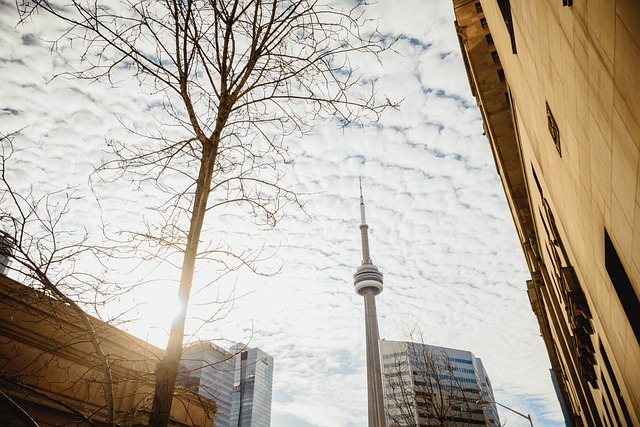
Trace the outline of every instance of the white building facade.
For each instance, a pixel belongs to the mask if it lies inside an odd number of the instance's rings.
[[[387,423],[388,427],[416,427],[438,425],[457,427],[478,425],[496,427],[500,425],[491,384],[481,360],[468,351],[408,342],[380,340],[380,348],[383,370]]]

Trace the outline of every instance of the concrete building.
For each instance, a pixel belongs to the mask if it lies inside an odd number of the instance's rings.
[[[485,128],[531,274],[527,290],[545,342],[558,385],[560,399],[573,426],[640,426],[640,168],[640,3],[632,0],[599,0],[493,1],[453,0],[456,24],[471,87],[482,114]]]
[[[468,426],[472,425],[501,426],[494,399],[491,383],[480,359],[475,357],[472,352],[417,343],[381,340],[380,348],[383,364],[387,425],[391,427],[426,426],[431,425]]]
[[[360,181],[360,212],[361,220],[360,229],[363,258],[354,275],[354,286],[356,293],[364,297],[365,315],[365,335],[368,401],[368,427],[385,427],[385,418],[382,373],[379,345],[379,333],[375,300],[375,296],[381,293],[383,289],[383,275],[373,263],[370,257],[368,237],[368,226],[366,221],[364,200],[362,194],[362,186]]]
[[[230,427],[231,403],[233,390],[235,362],[233,354],[209,341],[199,341],[184,349],[181,362],[181,383],[196,391],[201,395],[216,402],[218,409],[215,416],[215,427]]]
[[[259,348],[250,348],[241,343],[231,347],[230,351],[234,355],[234,376],[233,391],[231,397],[230,427],[270,427],[271,413],[274,359]]]
[[[0,425],[10,427],[39,426],[106,426],[108,421],[105,389],[110,386],[112,390],[114,422],[118,426],[143,427],[148,425],[155,383],[154,370],[164,351],[89,315],[88,320],[108,363],[111,381],[107,381],[103,364],[78,313],[67,304],[51,297],[45,293],[23,285],[0,274]],[[191,392],[178,388],[175,393],[170,415],[169,427],[212,427],[217,405],[211,400],[196,396]]]

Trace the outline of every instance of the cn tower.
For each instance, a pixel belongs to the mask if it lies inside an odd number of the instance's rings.
[[[383,289],[383,275],[370,259],[368,237],[368,226],[366,222],[364,200],[362,194],[362,183],[360,179],[360,208],[361,222],[360,227],[363,259],[354,276],[354,284],[356,293],[364,297],[365,309],[366,351],[367,373],[368,403],[368,427],[386,427],[386,422],[384,404],[381,363],[379,345],[379,336],[375,298]]]

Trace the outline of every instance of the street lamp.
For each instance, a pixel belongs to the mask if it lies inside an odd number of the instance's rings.
[[[532,427],[533,427],[532,419],[531,418],[530,414],[525,415],[517,411],[498,402],[494,401],[488,401],[483,399],[479,399],[476,403],[477,404],[488,404],[493,403],[498,405],[527,419]]]

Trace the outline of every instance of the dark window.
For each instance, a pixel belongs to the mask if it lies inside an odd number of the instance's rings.
[[[533,164],[531,164],[531,167],[534,179],[535,182],[537,187],[540,194],[541,196],[543,193],[542,189],[538,178],[535,170],[533,166]]]
[[[488,24],[487,23],[486,18],[480,18],[480,20],[482,28],[486,29],[488,28]]]
[[[620,301],[636,337],[637,342],[640,343],[640,302],[621,261],[609,236],[605,229],[605,266]]]
[[[620,388],[617,380],[614,373],[609,359],[606,351],[601,340],[599,344],[600,353],[604,362],[606,370],[609,374],[615,394],[612,396],[620,396]],[[632,421],[624,400],[622,397],[618,397],[618,402],[628,425],[632,425]],[[605,240],[608,236],[605,229]]]
[[[505,80],[505,74],[503,69],[499,69],[498,68],[497,73],[501,82],[504,82]]]
[[[543,225],[545,230],[546,235],[548,240],[552,241],[553,240],[550,233],[546,222],[545,217],[542,211],[543,210],[539,210],[539,214]],[[554,260],[553,259],[553,256],[550,255],[550,259]]]
[[[603,405],[607,419],[608,425],[614,426],[618,426],[622,425],[616,410],[613,404],[613,400],[607,383],[605,378],[601,377],[602,382],[604,386],[605,393],[603,396]],[[615,425],[612,421],[612,417],[608,407],[611,407],[616,420]]]
[[[563,6],[572,6],[573,4],[573,0],[563,0]]]
[[[512,15],[511,10],[510,4],[510,0],[497,0],[497,2],[501,11],[502,16],[510,36],[512,48],[512,52],[515,54],[517,53]]]
[[[491,34],[487,34],[485,37],[487,42],[490,46],[494,45],[494,42]]]
[[[494,63],[500,63],[499,55],[498,55],[497,51],[493,51],[491,52],[492,58]]]
[[[483,11],[482,6],[480,2],[476,2],[475,5],[475,6],[477,13],[482,13]]]
[[[546,112],[548,120],[548,125],[549,131],[551,135],[557,150],[560,156],[562,155],[561,150],[559,130],[556,122],[551,111],[548,103],[546,103]]]

